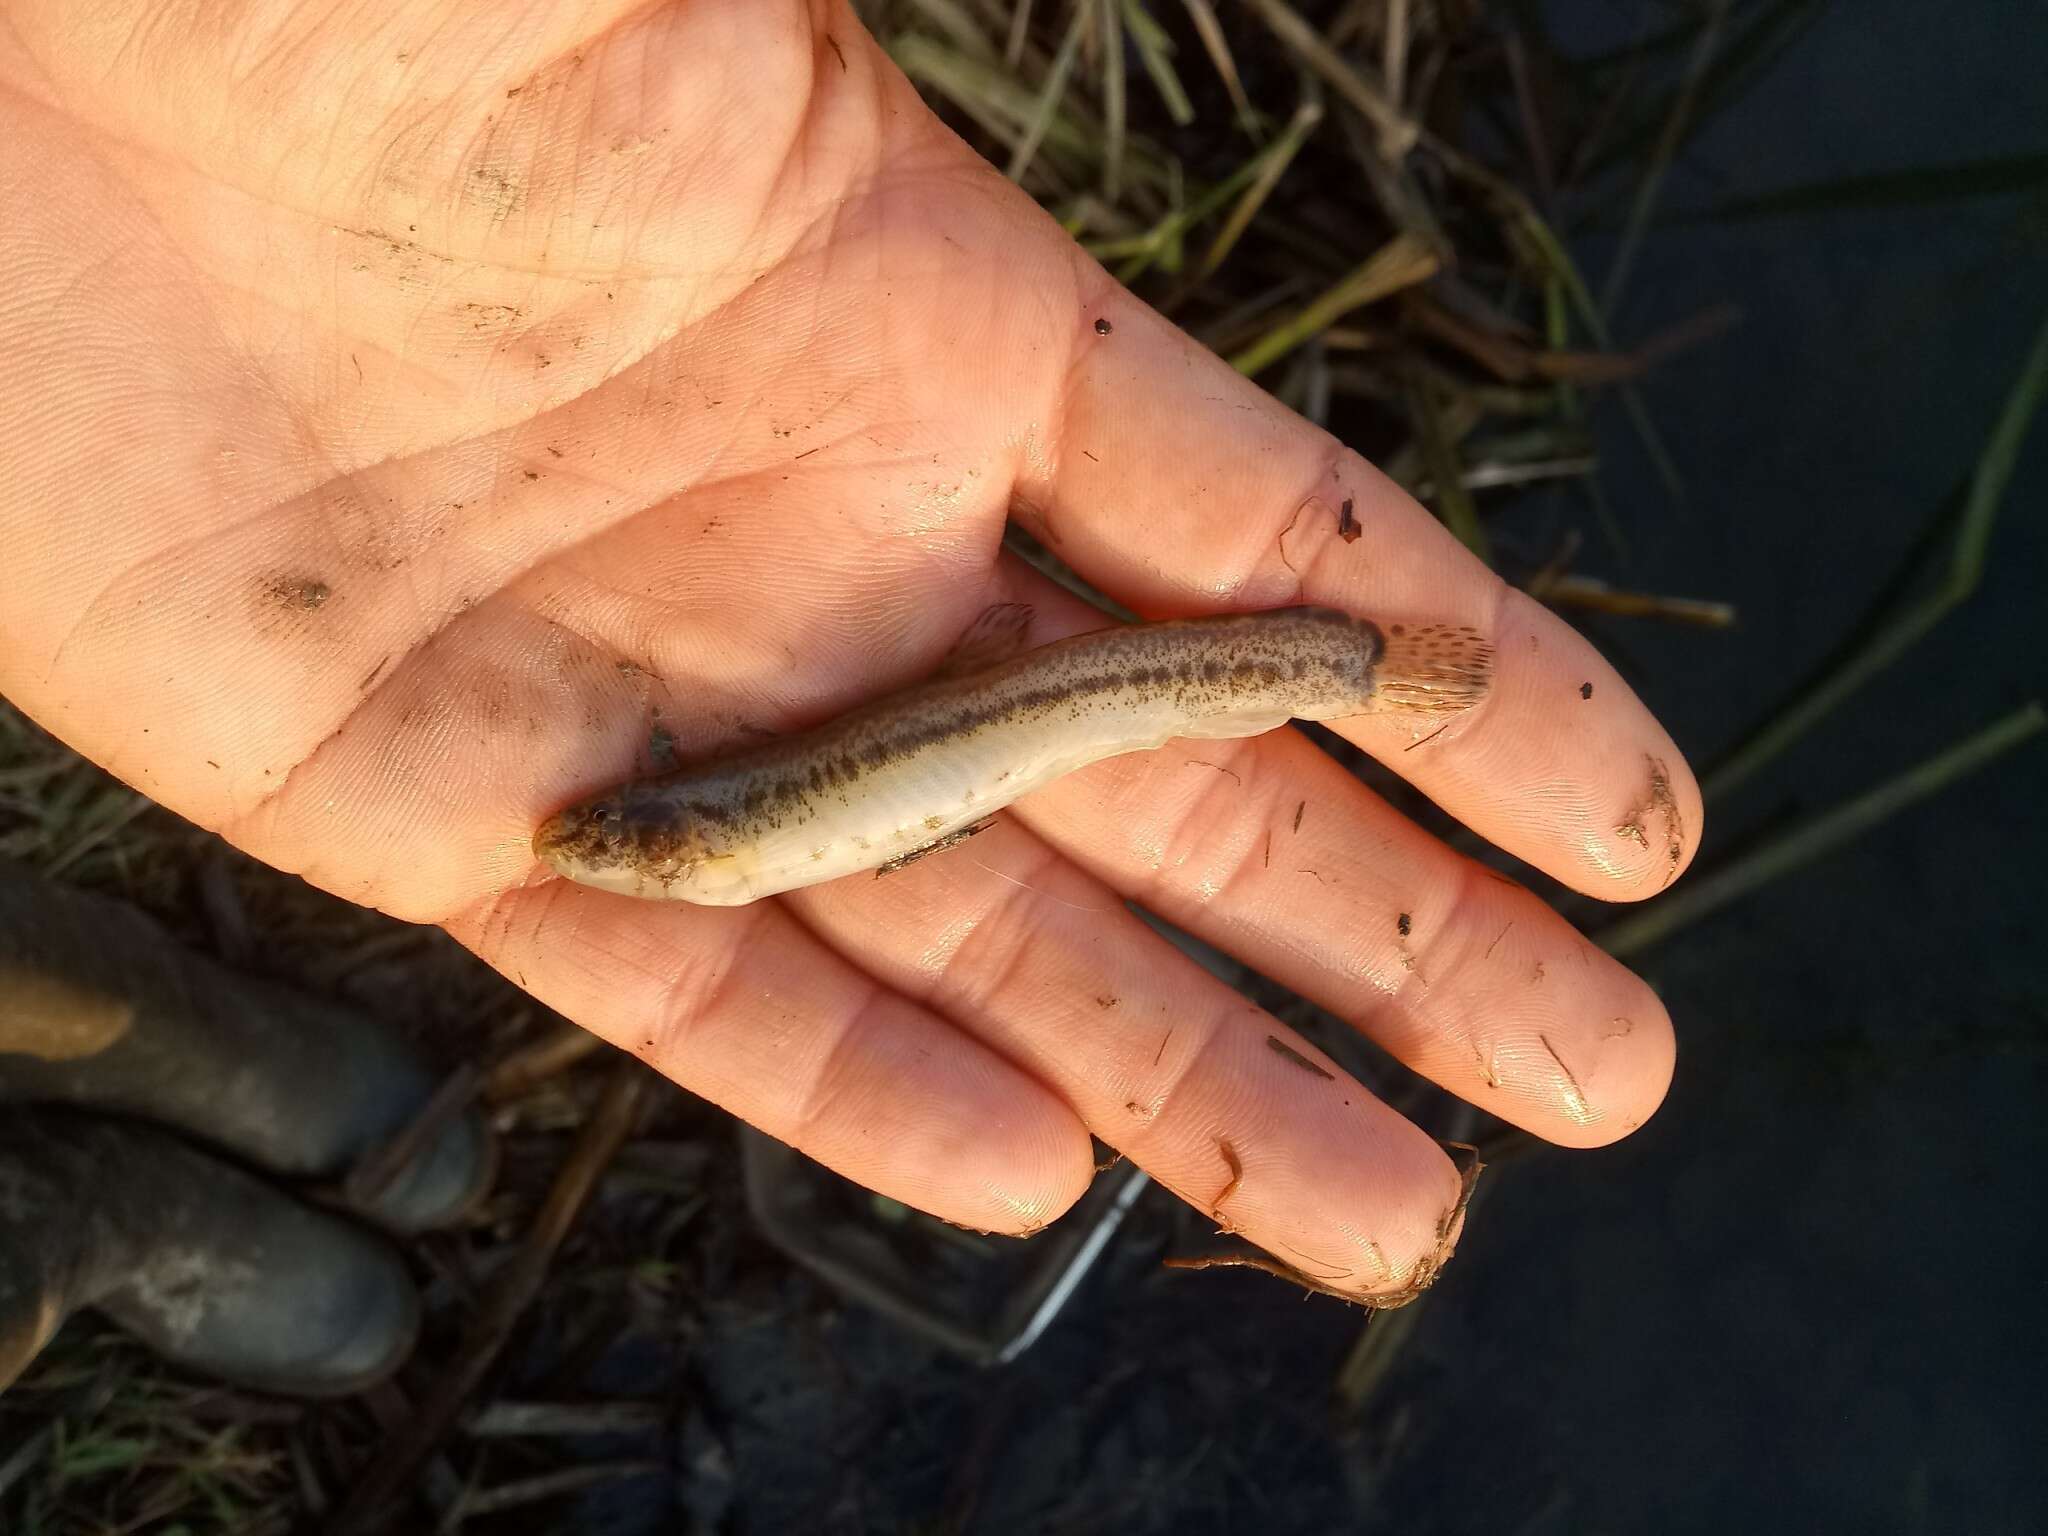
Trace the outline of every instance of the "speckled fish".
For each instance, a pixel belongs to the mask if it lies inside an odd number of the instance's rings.
[[[1022,637],[1031,610],[1007,604],[988,611],[941,674],[811,729],[696,766],[620,786],[549,818],[533,839],[536,856],[572,881],[640,897],[729,906],[866,870],[886,871],[973,834],[993,812],[1061,776],[1103,759],[1185,738],[1234,738],[1261,734],[1291,719],[1328,720],[1396,709],[1442,720],[1477,705],[1490,687],[1493,648],[1476,630],[1464,627],[1380,625],[1335,610],[1307,607],[1125,626],[1079,635],[991,662],[1004,636]]]

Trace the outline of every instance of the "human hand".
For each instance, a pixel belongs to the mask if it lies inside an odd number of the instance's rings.
[[[1411,1067],[1542,1137],[1580,1147],[1620,1137],[1656,1108],[1673,1065],[1670,1023],[1649,990],[1526,892],[1423,835],[1295,731],[1110,760],[1028,798],[963,851],[734,910],[636,902],[541,876],[528,840],[547,813],[638,769],[657,726],[686,760],[818,720],[924,674],[988,603],[1034,604],[1040,640],[1100,621],[999,548],[1011,514],[1104,591],[1148,616],[1327,602],[1372,617],[1475,625],[1498,649],[1492,696],[1424,745],[1388,717],[1339,727],[1480,834],[1586,893],[1629,900],[1660,891],[1692,856],[1699,794],[1669,739],[1586,642],[1483,568],[1396,487],[1123,293],[1040,212],[940,126],[840,5],[498,8],[431,1],[369,14],[244,7],[225,31],[151,7],[14,6],[1,42],[0,255],[3,691],[57,734],[166,805],[335,893],[448,931],[560,1011],[853,1179],[961,1224],[1026,1233],[1059,1215],[1091,1178],[1091,1129],[1226,1225],[1339,1291],[1398,1294],[1440,1262],[1460,1180],[1437,1145],[1127,912],[1127,896],[1351,1020]],[[1336,535],[1348,500],[1364,535]]]

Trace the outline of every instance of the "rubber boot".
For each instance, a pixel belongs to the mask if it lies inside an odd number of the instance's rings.
[[[94,1306],[171,1361],[264,1392],[323,1398],[359,1391],[389,1375],[409,1354],[420,1319],[417,1292],[391,1244],[364,1226],[306,1206],[254,1178],[147,1126],[66,1111],[13,1108],[0,1121],[0,1390],[4,1390],[73,1311]]]
[[[40,880],[16,865],[0,862],[0,1103],[37,1101],[108,1109],[185,1130],[256,1165],[295,1177],[334,1178],[413,1119],[435,1084],[395,1032],[367,1016],[225,968],[180,946],[148,917],[126,904]],[[420,1231],[453,1220],[487,1188],[495,1169],[494,1145],[481,1116],[473,1110],[453,1118],[367,1206],[364,1213],[397,1231]]]

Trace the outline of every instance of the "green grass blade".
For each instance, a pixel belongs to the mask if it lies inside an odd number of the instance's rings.
[[[53,1467],[53,1475],[58,1485],[83,1479],[103,1472],[136,1466],[148,1458],[154,1449],[153,1442],[134,1436],[121,1436],[108,1434],[81,1438],[63,1445]]]
[[[1142,0],[1121,0],[1125,24],[1143,66],[1172,121],[1180,128],[1194,123],[1196,113],[1172,61],[1173,45],[1167,33],[1145,8]]]
[[[1011,23],[1003,54],[1003,64],[1012,72],[1016,71],[1023,60],[1027,47],[1033,10],[1033,0],[1013,0]]]
[[[1028,88],[998,64],[974,58],[928,34],[909,32],[890,40],[888,54],[910,79],[954,105],[999,143],[1013,150],[1021,148],[1024,131],[1038,121],[1045,93]],[[1070,180],[1093,180],[1100,157],[1102,134],[1081,103],[1069,101],[1044,124],[1037,174],[1053,172]],[[1135,136],[1127,139],[1125,204],[1145,213],[1157,205],[1174,172],[1153,149]]]
[[[1006,85],[999,72],[988,71],[978,62],[930,37],[910,32],[891,41],[886,52],[911,81],[926,87],[955,106],[998,142],[1014,148],[1020,138],[1012,112],[1006,111],[1000,95],[985,89],[990,74]]]
[[[1386,243],[1367,260],[1297,312],[1229,359],[1232,366],[1247,376],[1255,375],[1349,312],[1434,276],[1440,265],[1437,256],[1411,235],[1401,234]]]
[[[1757,17],[1750,29],[1731,43],[1710,68],[1698,92],[1691,129],[1696,132],[1739,102],[1753,84],[1764,77],[1776,62],[1820,16],[1829,0],[1776,0],[1756,7]]]
[[[1198,284],[1213,276],[1246,231],[1298,153],[1323,118],[1323,109],[1319,94],[1307,93],[1283,134],[1256,157],[1256,172],[1238,198],[1190,281]]]
[[[1118,202],[1121,192],[1126,129],[1124,30],[1120,7],[1112,0],[1089,0],[1094,6],[1100,28],[1101,58],[1101,89],[1104,124],[1104,146],[1102,185],[1105,198],[1112,203]]]
[[[2048,726],[2048,713],[2037,700],[2031,702],[1991,726],[1895,778],[1777,838],[1723,868],[1691,882],[1647,908],[1602,930],[1594,938],[1608,953],[1625,958],[1653,946],[1684,927],[1857,838],[1895,814],[1982,767]]]
[[[1462,543],[1482,560],[1491,563],[1488,542],[1464,478],[1463,469],[1445,419],[1438,390],[1426,379],[1416,379],[1407,391],[1411,417],[1422,452],[1422,459],[1432,482],[1429,500],[1440,519]]]
[[[1037,155],[1039,147],[1057,116],[1091,12],[1093,0],[1080,0],[1038,95],[1033,113],[1013,152],[1005,174],[1014,182],[1021,182]]]
[[[1976,465],[1958,515],[1949,562],[1935,586],[1918,599],[1885,598],[1866,619],[1864,637],[1828,664],[1706,777],[1704,788],[1709,798],[1728,794],[1796,741],[1833,709],[1908,651],[1951,610],[1969,597],[1981,578],[1991,533],[2026,435],[2048,389],[2048,322],[2044,322]]]
[[[1247,96],[1234,58],[1210,0],[1183,0],[1183,6],[1235,108],[1241,128],[1255,143],[1261,136],[1260,121]]]
[[[1085,248],[1100,261],[1126,260],[1127,264],[1116,271],[1117,280],[1128,287],[1190,230],[1207,221],[1239,195],[1259,174],[1268,150],[1246,160],[1226,178],[1184,205],[1175,201],[1164,218],[1142,234],[1088,243]]]
[[[1747,197],[1728,199],[1676,222],[1732,222],[1820,212],[1931,206],[1952,202],[2048,191],[2048,154],[1997,157],[1798,185]]]
[[[910,0],[911,8],[957,48],[975,58],[992,63],[997,59],[997,50],[981,24],[959,0]]]
[[[1640,179],[1599,301],[1602,315],[1614,317],[1642,239],[1648,227],[1668,168],[1685,136],[1728,11],[1728,0],[1710,0],[1708,12],[1695,40],[1686,71]]]
[[[1518,193],[1513,193],[1513,201],[1523,232],[1561,284],[1574,310],[1602,350],[1616,351],[1604,314],[1596,304],[1568,252],[1536,210]],[[1629,383],[1616,384],[1615,391],[1668,493],[1675,499],[1683,496],[1683,485],[1675,465],[1643,403],[1639,392]]]
[[[1744,94],[1820,14],[1824,0],[1771,0],[1748,8],[1728,45],[1721,49],[1694,90],[1694,103],[1688,114],[1690,131],[1695,133],[1741,99]],[[1672,114],[1667,100],[1652,106],[1590,159],[1585,169],[1591,175],[1611,170],[1643,153]],[[1684,34],[1689,38],[1698,30],[1698,20],[1688,19]],[[1682,83],[1674,92],[1686,89]]]

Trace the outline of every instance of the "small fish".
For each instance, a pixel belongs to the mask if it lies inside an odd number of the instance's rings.
[[[1110,756],[1160,747],[1171,739],[1252,737],[1293,719],[1328,720],[1396,709],[1443,720],[1478,705],[1490,686],[1494,649],[1474,628],[1378,624],[1333,609],[1308,607],[1133,625],[1082,634],[1013,655],[1032,618],[1023,605],[1003,605],[984,614],[942,673],[814,728],[679,771],[623,785],[552,816],[533,838],[536,856],[572,881],[640,897],[729,906],[907,860],[956,841],[994,812],[1052,780]]]

